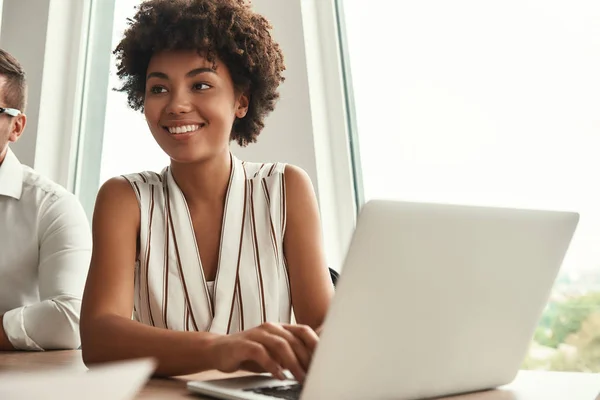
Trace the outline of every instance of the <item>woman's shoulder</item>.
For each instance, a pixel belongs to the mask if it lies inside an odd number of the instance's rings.
[[[289,197],[289,196],[303,198],[314,196],[314,187],[311,179],[308,173],[300,167],[292,164],[278,162],[274,163],[257,163],[243,162],[245,172],[247,179],[261,182],[269,192],[281,192],[282,196]]]
[[[163,172],[159,173],[152,171],[146,171],[128,174],[122,175],[119,177],[112,179],[117,179],[121,178],[128,182],[132,185],[136,184],[153,185],[162,185],[164,179],[166,168]]]
[[[149,197],[151,193],[162,193],[162,190],[152,190],[152,186],[163,186],[164,174],[160,174],[150,171],[122,175],[111,178],[102,184],[98,194],[99,199],[118,204],[124,204],[131,203],[137,206],[139,201]]]
[[[310,179],[306,171],[300,167],[295,165],[283,162],[272,162],[264,163],[243,161],[242,163],[248,179],[259,178],[257,179],[276,177],[283,178],[288,175],[288,177],[284,179],[292,179],[292,181]]]
[[[298,196],[302,198],[306,196],[314,196],[314,189],[312,181],[308,173],[300,167],[289,164],[285,166],[284,176],[284,180],[286,188],[286,192],[287,196]]]
[[[282,162],[264,163],[248,162],[244,161],[243,164],[247,179],[274,181],[283,181],[286,185],[290,185],[295,188],[300,186],[300,191],[306,190],[308,188],[312,188],[312,182],[310,177],[306,171],[300,167],[295,165]]]
[[[95,214],[101,215],[108,214],[126,214],[131,211],[138,209],[137,195],[131,184],[123,177],[119,176],[120,177],[114,177],[104,182],[101,186],[97,194],[95,204]]]
[[[287,164],[280,162],[269,162],[265,163],[255,162],[251,162],[243,161],[242,163],[247,180],[248,179],[262,180],[265,179],[278,178],[283,176],[285,169]]]

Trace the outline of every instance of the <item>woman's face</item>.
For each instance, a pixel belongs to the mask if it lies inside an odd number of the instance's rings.
[[[149,127],[156,141],[173,161],[183,163],[200,162],[228,150],[233,122],[237,118],[243,118],[247,112],[248,100],[244,94],[237,94],[227,67],[218,58],[214,63],[207,60],[193,51],[168,51],[157,53],[151,58],[147,71],[144,104],[144,112]]]

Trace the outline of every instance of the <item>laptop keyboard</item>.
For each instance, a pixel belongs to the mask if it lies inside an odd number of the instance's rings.
[[[271,387],[261,387],[249,389],[245,389],[245,391],[248,391],[271,397],[284,399],[289,400],[299,400],[302,387],[302,385],[297,383],[295,384],[286,385]]]

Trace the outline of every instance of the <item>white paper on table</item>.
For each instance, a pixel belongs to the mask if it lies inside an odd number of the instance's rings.
[[[101,366],[93,367],[86,371],[76,371],[67,369],[47,371],[31,371],[0,373],[0,400],[25,399],[64,400],[129,400],[133,398],[147,381],[154,370],[156,363],[151,359],[139,359],[135,360],[106,364]]]

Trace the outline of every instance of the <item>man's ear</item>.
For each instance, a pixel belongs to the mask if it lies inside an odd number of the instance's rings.
[[[25,114],[20,114],[13,119],[11,126],[11,130],[8,138],[9,142],[16,142],[24,131],[26,125],[27,119]]]
[[[236,117],[239,118],[244,118],[246,115],[248,110],[249,104],[249,98],[247,94],[243,93],[238,100],[238,106],[236,110]]]

